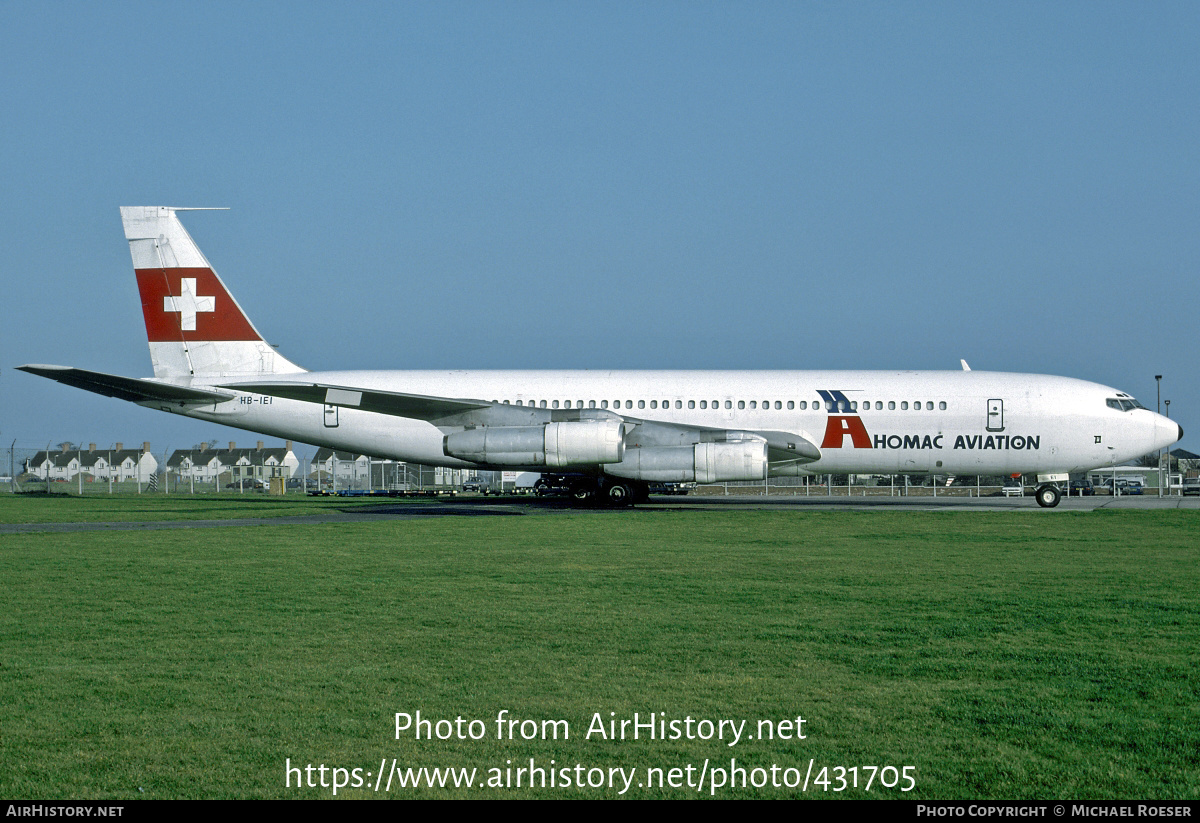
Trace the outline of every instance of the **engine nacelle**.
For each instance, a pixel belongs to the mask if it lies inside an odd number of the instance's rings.
[[[632,448],[626,451],[623,462],[603,466],[607,474],[632,479],[662,482],[687,482],[710,483],[743,480],[765,480],[768,465],[767,442],[760,440],[743,440],[734,442],[700,443],[690,447],[654,447]]]
[[[450,434],[444,438],[443,448],[445,455],[472,462],[495,465],[565,467],[622,461],[624,454],[623,425],[619,418],[587,421],[550,423],[544,426],[514,427],[483,427]]]

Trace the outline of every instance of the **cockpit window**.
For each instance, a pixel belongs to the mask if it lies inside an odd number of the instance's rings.
[[[1106,405],[1110,408],[1121,411],[1129,411],[1135,409],[1144,408],[1139,402],[1134,399],[1126,397],[1127,398],[1107,398]]]

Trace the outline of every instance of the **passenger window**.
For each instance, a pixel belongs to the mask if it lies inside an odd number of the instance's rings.
[[[707,401],[701,399],[700,404],[700,408],[703,409],[707,409]]]
[[[724,404],[725,408],[728,409],[732,409],[732,401],[728,400],[726,400]]]
[[[545,400],[541,400],[539,404],[540,408],[547,408],[547,401]]]
[[[902,401],[901,404],[901,409],[903,410],[907,410],[908,408],[908,401]]]
[[[755,409],[757,408],[756,403],[756,401],[750,401],[750,407],[751,409]]]
[[[833,401],[826,401],[825,403],[827,411],[833,411],[835,405]]]
[[[690,409],[694,409],[695,407],[695,401],[693,400],[689,400],[688,403],[688,408]]]
[[[794,401],[789,400],[787,403],[787,406],[789,410],[793,409],[794,405]]]
[[[926,406],[926,410],[932,410],[934,409],[934,405],[932,401],[927,401]]]
[[[857,401],[850,401],[850,406],[851,410],[856,411],[858,410],[858,405]]]
[[[553,409],[557,409],[561,406],[559,406],[559,402],[558,400],[554,400],[552,404]]]
[[[627,409],[631,409],[633,408],[633,404],[631,400],[626,400],[625,403],[625,408]]]
[[[603,409],[607,409],[608,407],[608,401],[606,400],[602,400],[601,403],[601,408]]]
[[[877,401],[876,400],[875,405],[876,410],[882,410],[883,408],[883,402],[881,401]]]
[[[650,400],[650,408],[653,409],[657,409],[658,403],[656,400],[652,400],[651,402]]]
[[[745,401],[738,401],[738,408],[741,409],[745,409]]]
[[[589,408],[591,409],[595,409],[596,407],[596,401],[594,400],[590,400],[589,403]]]
[[[895,410],[896,406],[896,405],[895,401],[889,401],[888,404],[888,409],[891,410]]]
[[[682,407],[682,401],[676,399],[675,404],[675,408],[677,409],[681,409]]]
[[[776,410],[780,410],[782,407],[781,401],[775,401],[774,406]]]
[[[947,409],[947,405],[945,401],[941,401],[939,404],[939,409],[941,410],[945,410]]]
[[[800,406],[801,410],[807,410],[807,401],[800,401]],[[792,401],[789,401],[789,408],[790,406]]]
[[[644,409],[645,407],[645,401],[643,400],[639,400],[638,403],[638,408],[640,409]]]

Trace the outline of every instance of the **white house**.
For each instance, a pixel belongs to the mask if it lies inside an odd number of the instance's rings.
[[[132,481],[147,482],[158,469],[158,463],[151,451],[149,442],[143,442],[141,450],[124,448],[122,442],[109,449],[98,449],[93,442],[87,450],[76,450],[40,451],[26,461],[25,471],[45,480],[48,474],[52,481],[73,479],[82,471],[86,481]]]
[[[229,473],[230,482],[259,480],[265,482],[271,478],[281,478],[289,479],[295,475],[299,467],[299,462],[294,453],[292,441],[286,441],[284,448],[265,448],[263,441],[258,441],[256,448],[238,448],[235,442],[230,442],[228,449],[210,449],[206,447],[186,450],[177,450],[170,455],[167,462],[168,470],[183,480],[211,483],[216,481],[222,474]]]

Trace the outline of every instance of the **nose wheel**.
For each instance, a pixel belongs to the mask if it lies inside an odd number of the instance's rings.
[[[1035,492],[1035,498],[1039,506],[1046,508],[1051,508],[1056,507],[1059,503],[1061,498],[1061,494],[1057,487],[1046,483],[1045,485],[1039,486]]]

